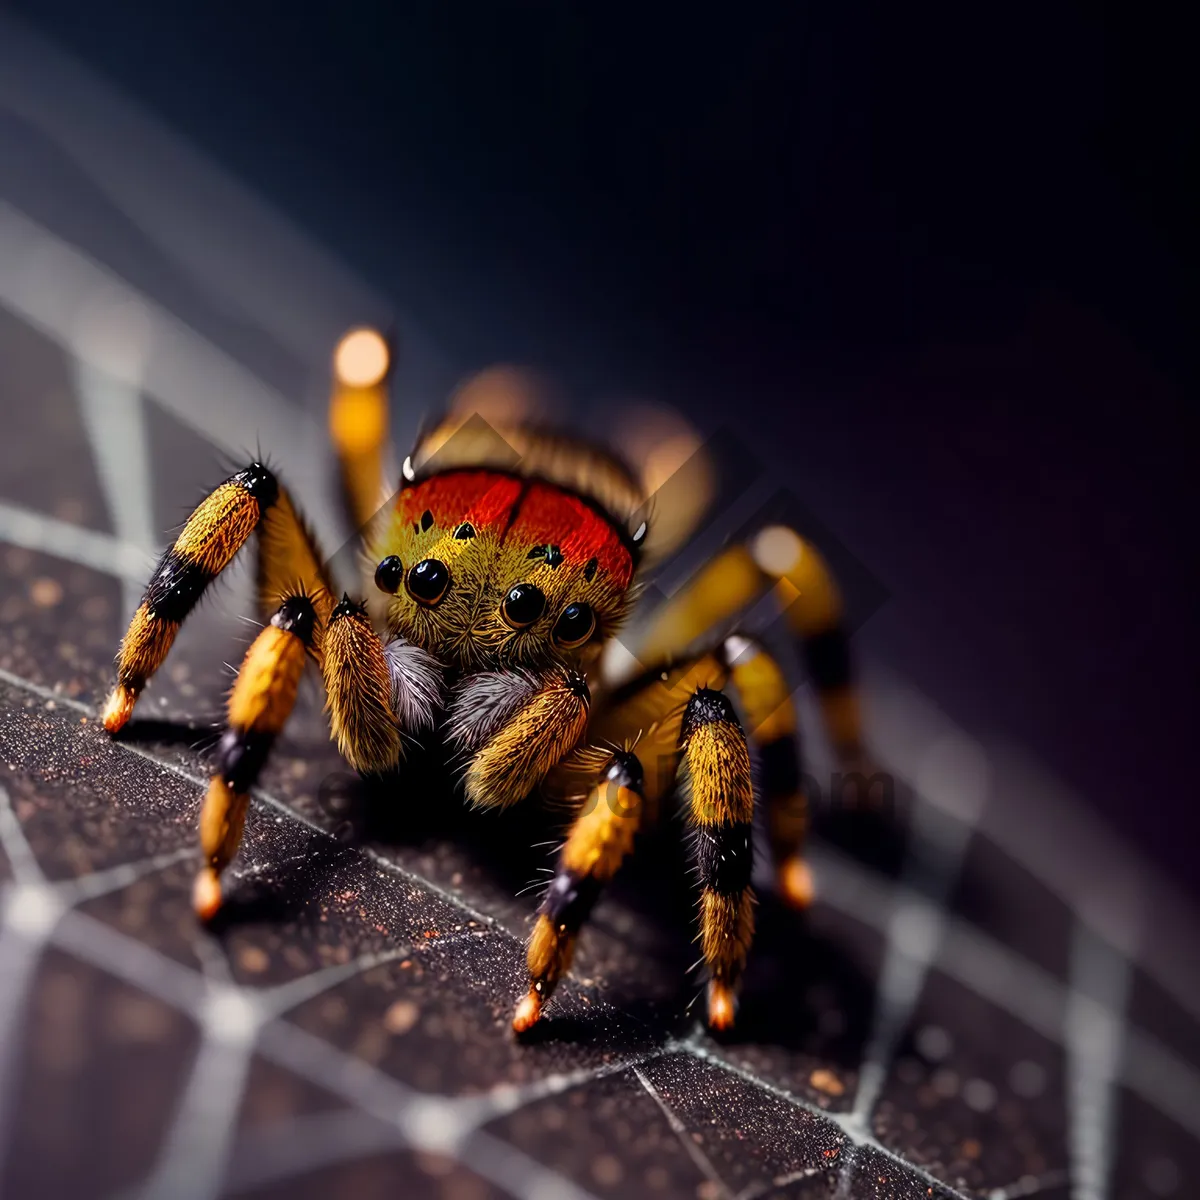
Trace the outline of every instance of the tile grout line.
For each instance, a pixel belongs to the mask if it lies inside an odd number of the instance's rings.
[[[154,525],[149,453],[143,400],[139,386],[132,381],[142,373],[142,362],[148,350],[146,322],[139,309],[126,306],[117,319],[125,328],[103,329],[89,328],[87,321],[75,334],[77,341],[99,341],[97,359],[116,353],[128,360],[126,378],[117,378],[77,353],[73,358],[75,397],[116,538],[152,556],[159,540]],[[143,585],[127,576],[121,579],[124,611],[132,616],[141,599]]]
[[[46,946],[54,942],[64,916],[73,911],[73,905],[128,885],[141,876],[161,869],[178,857],[167,853],[63,882],[48,882],[35,860],[26,880],[0,886],[0,1167],[7,1151],[11,1128],[11,1100],[15,1085],[19,1020],[25,1015],[33,982]],[[26,840],[15,818],[7,790],[0,784],[0,839],[11,859],[13,845]]]
[[[1117,1083],[1125,1040],[1124,1008],[1129,992],[1130,966],[1127,956],[1080,921],[1075,926],[1071,958],[1071,988],[1064,1017],[1067,1070],[1068,1141],[1072,1200],[1106,1200],[1110,1193],[1113,1133],[1117,1106]]]
[[[639,1065],[635,1065],[631,1069],[644,1090],[652,1099],[661,1112],[671,1130],[694,1164],[701,1173],[720,1190],[720,1195],[727,1200],[732,1200],[732,1192],[700,1145],[693,1140],[681,1118],[670,1107]]]
[[[153,571],[154,559],[149,552],[104,532],[88,529],[0,499],[0,542],[50,555],[114,577],[125,587],[135,585],[140,589]]]
[[[322,969],[254,994],[234,983],[214,984],[206,980],[207,996],[200,1008],[201,1043],[175,1114],[150,1175],[130,1193],[145,1200],[213,1200],[220,1195],[236,1135],[236,1121],[242,1105],[246,1079],[263,1027],[287,1011],[360,974],[412,952],[407,945],[384,953],[364,954],[348,963]]]
[[[723,1058],[712,1051],[689,1040],[674,1043],[677,1050],[709,1063],[754,1085],[768,1094],[773,1095],[813,1117],[833,1124],[855,1145],[869,1147],[928,1184],[939,1188],[955,1200],[972,1200],[969,1196],[885,1146],[872,1136],[856,1136],[853,1124],[848,1128],[849,1115],[830,1111],[809,1102],[785,1088],[772,1083],[755,1072]]]
[[[1055,1170],[1032,1178],[1026,1177],[1009,1185],[992,1189],[986,1196],[986,1200],[1017,1200],[1036,1195],[1046,1188],[1069,1184],[1071,1174],[1065,1170]]]
[[[866,1135],[871,1133],[871,1121],[899,1041],[919,1003],[930,969],[937,959],[944,941],[948,900],[987,800],[986,765],[981,747],[963,737],[937,742],[925,756],[913,794],[914,809],[901,879],[896,883],[885,935],[886,950],[877,985],[873,1025],[860,1068],[850,1117]],[[905,892],[921,895],[919,899],[901,899]],[[938,798],[938,804],[927,797],[927,792]]]

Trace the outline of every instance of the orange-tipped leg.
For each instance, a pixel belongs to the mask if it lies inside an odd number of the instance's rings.
[[[512,1026],[515,1033],[519,1035],[527,1033],[538,1021],[541,1015],[543,1002],[538,990],[539,985],[535,985],[517,1004],[513,1017]]]
[[[132,714],[137,698],[137,692],[125,685],[119,683],[111,693],[102,713],[102,722],[106,731],[111,734],[116,734],[126,725]]]
[[[512,1026],[517,1034],[525,1033],[539,1021],[543,1008],[570,965],[579,932],[603,887],[612,879],[625,856],[631,851],[643,810],[643,773],[640,761],[631,751],[618,751],[607,760],[603,776],[594,787],[573,824],[559,857],[556,873],[546,893],[527,945],[528,993],[517,1003]]]
[[[802,910],[812,903],[814,892],[812,874],[802,856],[808,825],[808,803],[801,761],[801,749],[790,685],[779,665],[763,646],[749,638],[734,634],[725,641],[723,649],[730,662],[732,678],[741,695],[750,734],[758,749],[762,793],[766,803],[768,833],[781,898],[791,907]]]
[[[200,921],[209,922],[215,917],[220,908],[222,900],[221,886],[217,870],[210,866],[204,866],[197,875],[193,890],[193,908]]]
[[[279,484],[272,472],[260,463],[253,463],[215,488],[195,509],[172,546],[161,557],[121,643],[116,686],[105,707],[102,718],[107,731],[114,734],[125,726],[144,687],[165,661],[181,625],[212,581],[227,567],[279,496]]]
[[[193,908],[201,921],[210,921],[219,910],[222,900],[219,875],[232,860],[240,845],[249,798],[245,792],[235,792],[221,775],[215,775],[210,782],[200,816],[200,840],[205,862],[197,876],[193,890]]]
[[[735,993],[729,985],[713,979],[708,986],[707,1003],[709,1027],[715,1031],[727,1031],[733,1027],[737,1005]]]
[[[217,769],[211,778],[200,815],[199,830],[204,864],[194,884],[193,907],[202,921],[213,919],[222,902],[219,874],[233,861],[241,842],[251,792],[276,737],[291,714],[301,677],[317,632],[317,615],[308,597],[299,595],[288,597],[248,649],[228,701],[228,723],[217,750]]]

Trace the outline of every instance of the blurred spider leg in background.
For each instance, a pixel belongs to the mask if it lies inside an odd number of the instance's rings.
[[[812,902],[814,891],[811,871],[802,854],[809,823],[799,731],[789,683],[777,661],[756,640],[733,634],[722,644],[732,681],[740,702],[744,721],[758,754],[760,792],[766,805],[767,829],[780,895],[791,906],[804,909]]]
[[[859,700],[839,590],[824,560],[815,547],[785,525],[765,528],[753,539],[751,550],[756,563],[764,573],[776,580],[775,593],[790,626],[801,641],[806,666],[820,704],[826,729],[835,751],[842,763],[858,766],[864,754]]]
[[[770,525],[745,544],[738,543],[725,548],[657,610],[636,651],[643,663],[670,661],[705,635],[715,633],[764,595],[772,585],[792,631],[801,639],[806,665],[819,698],[828,734],[841,760],[857,763],[862,751],[861,724],[846,631],[843,626],[841,597],[828,567],[815,547],[788,527]]]
[[[561,850],[556,873],[541,904],[526,950],[530,989],[519,1002],[513,1019],[514,1032],[525,1033],[539,1020],[543,1006],[570,965],[579,932],[605,884],[610,881],[631,849],[643,815],[643,768],[637,756],[628,750],[604,755],[599,775]]]
[[[362,531],[371,523],[393,489],[385,460],[388,437],[388,393],[393,357],[392,351],[383,335],[369,327],[350,330],[339,342],[333,360],[334,382],[329,411],[329,432],[338,458],[340,481],[346,514],[355,530]]]

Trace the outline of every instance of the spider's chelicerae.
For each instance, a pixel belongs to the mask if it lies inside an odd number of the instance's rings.
[[[263,616],[274,614],[248,650],[229,698],[228,719],[199,821],[203,863],[193,899],[199,917],[211,918],[221,906],[220,877],[240,843],[249,794],[289,714],[307,661],[315,660],[323,679],[333,737],[346,761],[364,775],[401,771],[404,741],[439,734],[463,764],[464,795],[473,806],[503,809],[542,788],[574,800],[574,817],[528,942],[529,991],[518,1001],[512,1025],[520,1033],[533,1026],[570,962],[580,925],[633,844],[640,823],[678,783],[692,828],[709,1024],[729,1028],[755,921],[751,878],[755,789],[747,738],[758,748],[758,778],[780,894],[798,908],[812,899],[811,879],[801,853],[806,823],[791,686],[767,650],[748,636],[713,635],[770,589],[776,590],[801,641],[834,747],[847,760],[860,753],[859,717],[836,590],[818,553],[791,530],[776,526],[724,549],[653,615],[636,651],[640,666],[615,683],[599,662],[636,600],[638,572],[683,544],[703,512],[694,495],[665,514],[648,503],[646,480],[608,451],[508,413],[482,419],[463,403],[420,439],[402,468],[399,492],[381,510],[389,354],[379,334],[359,329],[339,345],[330,425],[350,514],[363,532],[375,589],[371,602],[337,598],[325,564],[288,493],[270,469],[253,462],[203,499],[155,570],[120,648],[117,683],[102,716],[109,733],[120,731],[203,590],[257,533],[257,598]]]

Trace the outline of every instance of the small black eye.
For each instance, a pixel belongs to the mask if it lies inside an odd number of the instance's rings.
[[[403,576],[403,565],[399,557],[391,555],[381,560],[376,569],[374,577],[376,586],[381,590],[390,594],[395,594]]]
[[[553,636],[556,643],[565,648],[573,648],[585,642],[591,635],[595,627],[595,618],[592,608],[586,603],[576,602],[568,605],[560,615],[554,627]]]
[[[541,616],[545,608],[545,597],[541,590],[534,585],[522,583],[513,587],[504,599],[501,608],[503,619],[511,626],[519,629],[531,625]]]
[[[437,603],[444,595],[450,583],[449,571],[443,562],[435,559],[428,559],[418,563],[409,570],[406,580],[406,586],[409,594],[420,603],[431,606]]]

